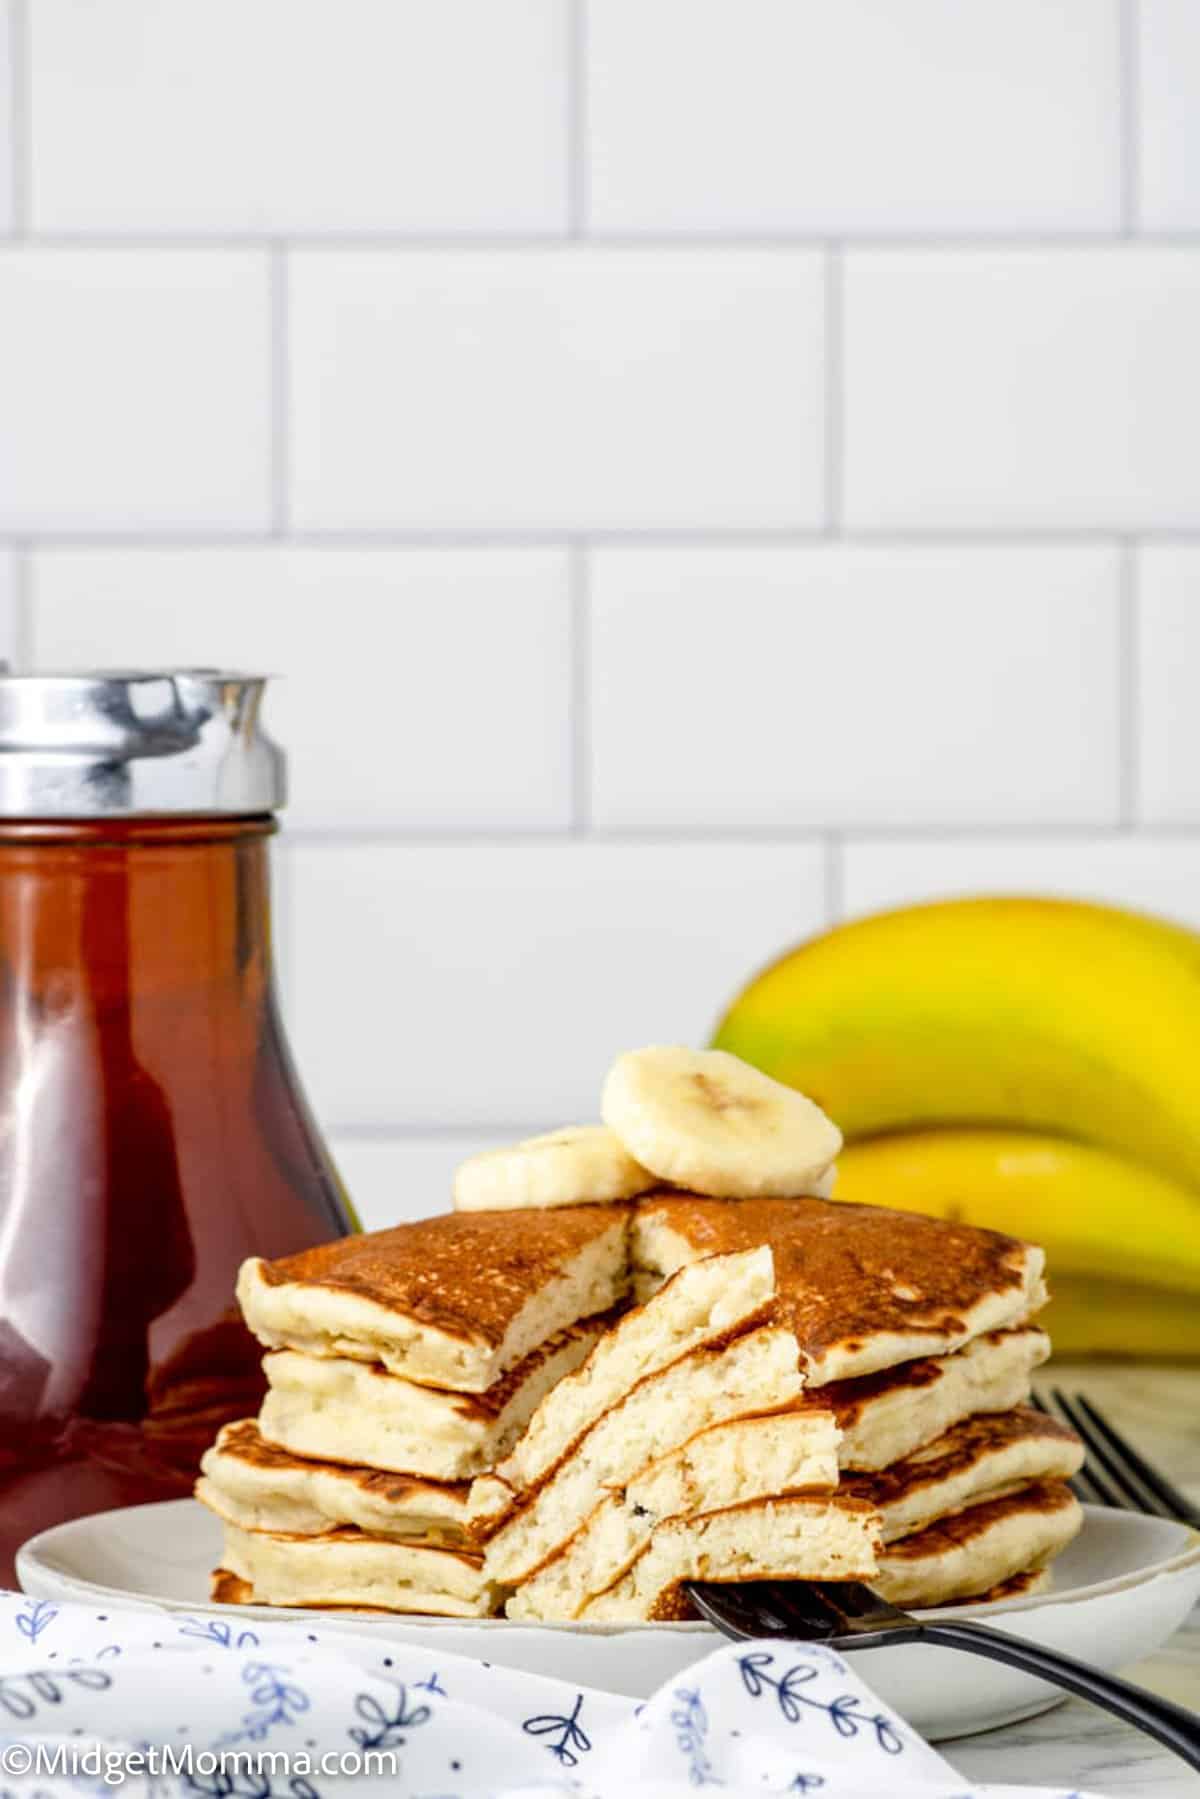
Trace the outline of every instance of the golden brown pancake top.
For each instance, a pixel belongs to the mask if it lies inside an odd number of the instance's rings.
[[[889,1560],[919,1559],[949,1552],[954,1548],[968,1545],[984,1532],[1005,1518],[1035,1513],[1049,1515],[1075,1506],[1074,1496],[1064,1482],[1047,1480],[1034,1482],[1014,1493],[975,1505],[931,1524],[925,1528],[888,1545],[886,1553]]]
[[[1020,1291],[1030,1247],[1003,1234],[912,1213],[812,1198],[722,1201],[664,1192],[639,1201],[639,1212],[654,1214],[702,1255],[739,1251],[769,1243],[775,1259],[779,1320],[794,1331],[805,1354],[817,1363],[834,1347],[854,1351],[882,1333],[949,1335],[967,1329],[966,1315],[985,1297]]]
[[[261,1277],[270,1285],[293,1283],[319,1286],[367,1300],[464,1341],[498,1347],[516,1314],[569,1262],[614,1225],[629,1208],[605,1204],[513,1213],[450,1213],[364,1235],[352,1235],[264,1265]]]
[[[1039,1441],[1067,1447],[1079,1444],[1074,1431],[1032,1407],[1018,1406],[1006,1412],[977,1414],[962,1421],[931,1445],[878,1473],[856,1477],[848,1483],[848,1490],[884,1507],[923,1487],[934,1486],[970,1470],[985,1457],[1014,1443]]]

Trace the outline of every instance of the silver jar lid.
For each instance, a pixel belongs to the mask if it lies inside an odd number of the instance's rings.
[[[206,669],[187,670],[104,670],[43,674],[0,673],[0,817],[77,819],[101,816],[251,814],[276,810],[286,798],[285,755],[260,729],[260,711],[266,677]]]

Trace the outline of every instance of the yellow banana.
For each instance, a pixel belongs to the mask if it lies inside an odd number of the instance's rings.
[[[1140,1282],[1182,1295],[1200,1295],[1200,1202],[1193,1193],[1149,1168],[1090,1145],[1033,1133],[952,1128],[891,1135],[848,1145],[839,1158],[835,1198],[887,1206],[993,1228],[1045,1246],[1052,1289],[1056,1294],[1065,1278],[1087,1277],[1125,1285]],[[1196,1338],[1200,1341],[1200,1299],[1189,1302],[1197,1314]]]
[[[1123,1358],[1156,1358],[1173,1361],[1200,1359],[1200,1308],[1194,1295],[1153,1287],[1068,1276],[1058,1279],[1051,1268],[1051,1303],[1036,1319],[1051,1335],[1056,1359],[1100,1354]]]
[[[750,984],[723,1018],[714,1042],[809,1095],[839,1124],[848,1139],[936,1124],[992,1124],[1055,1133],[1103,1146],[1147,1165],[1185,1187],[1200,1187],[1200,935],[1123,910],[1067,901],[998,898],[947,902],[878,915],[836,929],[787,955]]]

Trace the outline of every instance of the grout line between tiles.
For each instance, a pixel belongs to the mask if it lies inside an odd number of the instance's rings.
[[[270,357],[269,405],[270,508],[273,538],[278,539],[286,535],[289,519],[290,433],[290,295],[287,247],[277,242],[270,248],[268,265]]]
[[[998,233],[860,233],[851,240],[833,239],[828,232],[767,232],[727,231],[630,234],[588,231],[584,237],[557,232],[507,232],[491,229],[432,232],[377,231],[271,232],[255,231],[175,231],[49,230],[30,235],[38,248],[48,251],[88,248],[139,251],[166,250],[245,251],[285,244],[289,250],[336,253],[368,252],[425,253],[536,251],[565,252],[650,252],[687,254],[697,252],[822,252],[835,242],[849,252],[961,252],[965,255],[1032,250],[1110,250],[1126,254],[1141,248],[1200,249],[1200,229],[1138,232],[1134,244],[1120,231],[1073,231],[1065,229]]]
[[[1126,239],[1138,236],[1140,169],[1140,69],[1138,53],[1138,33],[1137,0],[1115,0],[1118,10],[1120,101],[1119,99],[1120,217],[1122,234]]]
[[[285,532],[288,545],[319,550],[452,548],[475,549],[617,546],[648,548],[700,547],[829,548],[828,530],[824,527],[776,527],[582,528],[569,526],[555,529],[476,527],[425,529],[296,529]],[[857,528],[839,531],[838,547],[955,547],[993,551],[1008,548],[1064,548],[1121,544],[1124,535],[1113,527],[1045,528]],[[278,548],[279,538],[257,530],[183,528],[175,530],[41,531],[35,536],[38,548],[87,550],[259,548]],[[1146,528],[1136,530],[1140,542],[1200,544],[1200,528]],[[29,534],[0,531],[0,548]]]
[[[652,849],[743,845],[762,848],[823,849],[834,835],[843,851],[864,844],[893,844],[909,846],[1067,843],[1083,847],[1117,846],[1128,842],[1128,833],[1117,823],[1083,824],[1076,821],[981,823],[977,821],[909,826],[865,823],[850,826],[830,820],[789,831],[731,827],[693,828],[663,827],[641,831],[591,830],[585,839],[560,831],[450,829],[441,833],[396,828],[367,830],[289,826],[285,842],[290,849],[365,848],[416,850],[543,849],[561,852],[586,848]],[[1148,845],[1200,844],[1200,825],[1155,824],[1152,829],[1138,830],[1137,840]]]
[[[10,0],[8,18],[9,45],[10,177],[11,233],[14,238],[23,239],[29,235],[31,215],[31,93],[29,43],[30,21],[27,0]]]
[[[1140,714],[1140,655],[1138,605],[1138,562],[1136,541],[1129,539],[1122,543],[1120,554],[1119,593],[1118,741],[1119,753],[1119,817],[1125,830],[1133,830],[1137,822],[1139,778]]]
[[[844,359],[844,265],[840,246],[831,244],[826,252],[824,276],[824,500],[826,533],[831,536],[838,535],[843,517],[845,404]]]
[[[569,571],[570,593],[570,699],[569,712],[571,791],[571,834],[577,838],[587,834],[591,825],[592,763],[591,656],[590,651],[591,616],[590,567],[586,546],[577,542],[571,545]]]

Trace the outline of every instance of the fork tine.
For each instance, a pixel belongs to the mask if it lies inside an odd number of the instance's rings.
[[[1069,1484],[1076,1497],[1085,1503],[1091,1502],[1119,1509],[1123,1509],[1124,1501],[1104,1480],[1098,1470],[1094,1456],[1089,1455],[1078,1475],[1072,1478]],[[1059,1388],[1054,1388],[1051,1395],[1053,1406],[1041,1394],[1034,1397],[1038,1406],[1048,1417],[1059,1415],[1083,1440],[1086,1448],[1090,1448],[1086,1434],[1078,1428],[1068,1400]]]
[[[1100,1495],[1085,1466],[1078,1474],[1070,1478],[1067,1483],[1077,1499],[1082,1503],[1107,1503]],[[1038,1390],[1031,1390],[1029,1397],[1029,1402],[1033,1408],[1048,1417],[1056,1417],[1053,1409]]]
[[[687,1583],[687,1593],[702,1616],[727,1635],[739,1639],[785,1637],[813,1641],[828,1641],[836,1627],[836,1618],[807,1583],[796,1581],[725,1583],[698,1581]]]
[[[840,1623],[838,1615],[826,1602],[817,1586],[801,1580],[775,1580],[768,1582],[754,1582],[751,1589],[758,1607],[776,1618],[787,1635],[808,1641],[825,1641],[834,1635]]]
[[[1054,1392],[1055,1402],[1086,1445],[1089,1459],[1088,1472],[1092,1482],[1098,1489],[1106,1486],[1098,1471],[1097,1463],[1126,1497],[1104,1502],[1163,1516],[1159,1504],[1149,1502],[1129,1473],[1112,1454],[1086,1414],[1076,1406],[1066,1394],[1056,1388]]]
[[[1105,1499],[1089,1474],[1086,1464],[1076,1476],[1070,1478],[1068,1485],[1077,1498],[1083,1503],[1091,1503],[1104,1505],[1113,1503],[1111,1497]]]
[[[748,1587],[705,1582],[688,1582],[686,1590],[689,1598],[702,1617],[726,1635],[738,1640],[772,1634],[753,1603]]]
[[[1087,1397],[1080,1393],[1076,1397],[1076,1404],[1118,1458],[1122,1458],[1145,1488],[1167,1507],[1173,1516],[1190,1522],[1196,1519],[1197,1508],[1135,1449]]]

